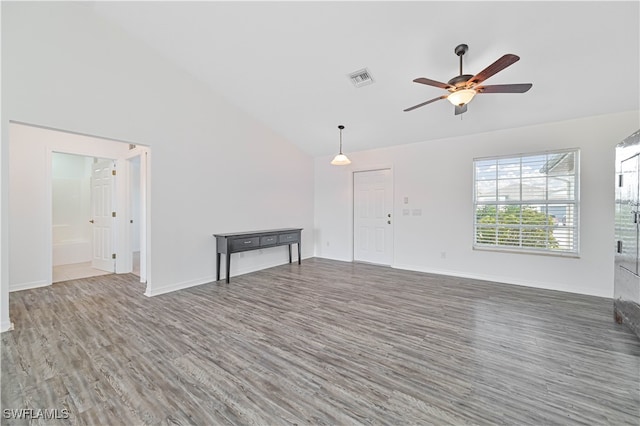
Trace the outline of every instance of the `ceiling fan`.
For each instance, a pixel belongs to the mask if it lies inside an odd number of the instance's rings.
[[[485,80],[518,61],[520,56],[512,54],[505,54],[500,58],[476,75],[463,74],[462,62],[463,56],[468,50],[467,44],[460,44],[453,50],[459,58],[460,75],[454,77],[445,83],[425,78],[417,78],[413,80],[414,82],[445,89],[450,93],[435,98],[403,110],[407,112],[442,99],[448,99],[455,107],[455,115],[461,114],[467,111],[467,104],[473,99],[476,94],[489,93],[523,93],[528,91],[532,87],[532,83],[520,84],[481,85]]]

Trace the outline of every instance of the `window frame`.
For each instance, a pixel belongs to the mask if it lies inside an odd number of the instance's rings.
[[[580,148],[569,148],[565,149],[517,153],[495,156],[473,157],[472,166],[473,183],[472,190],[472,249],[474,250],[529,254],[579,258],[580,252]],[[549,206],[554,204],[561,205],[573,205],[574,215],[573,250],[556,250],[549,248],[523,247],[521,240],[519,246],[500,245],[496,244],[477,243],[478,229],[478,220],[477,215],[478,209],[484,206],[495,206],[497,210],[500,206],[517,205],[522,207],[529,206],[544,205]],[[558,200],[550,199],[547,191],[544,199],[534,200],[522,200],[523,187],[522,162],[523,158],[534,156],[565,154],[574,154],[574,172],[570,176],[574,176],[573,193],[573,200],[566,199]],[[485,161],[493,161],[498,162],[506,159],[517,160],[520,164],[519,185],[520,199],[516,201],[499,200],[497,195],[495,201],[478,201],[477,180],[478,162]],[[495,181],[497,193],[500,179],[496,169],[496,178],[488,181]],[[522,221],[516,227],[522,229]],[[545,188],[549,187],[547,182]]]

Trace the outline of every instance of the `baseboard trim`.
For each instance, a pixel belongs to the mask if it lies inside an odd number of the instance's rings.
[[[147,291],[143,294],[146,296],[151,297],[172,292],[196,286],[205,284],[210,283],[215,281],[215,276],[202,278],[186,281],[165,286],[158,288],[154,288],[150,289],[147,283]]]
[[[41,280],[39,281],[30,282],[26,283],[14,284],[9,286],[9,292],[21,291],[43,287],[51,285],[51,283],[46,280]]]
[[[331,260],[345,262],[354,262],[354,259],[352,258],[336,257],[319,255],[311,256],[311,257],[315,257],[321,259]]]

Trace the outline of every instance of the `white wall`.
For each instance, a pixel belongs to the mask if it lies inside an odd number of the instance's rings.
[[[294,226],[304,228],[302,246],[303,258],[313,254],[313,160],[288,141],[201,83],[119,29],[94,14],[91,3],[79,2],[52,3],[2,2],[2,81],[3,235],[15,226],[6,220],[7,205],[6,164],[21,167],[8,157],[8,121],[12,120],[147,145],[152,148],[150,247],[148,295],[211,281],[215,276],[215,249],[213,233]],[[285,248],[252,252],[234,259],[232,275],[289,261]],[[6,324],[7,282],[4,277],[9,260],[3,245],[2,256],[2,324]]]
[[[330,166],[330,157],[317,158],[315,162],[315,212],[316,256],[347,261],[352,261],[352,171],[392,166],[394,182],[394,267],[398,268],[482,279],[608,297],[613,297],[614,217],[614,146],[640,127],[639,111],[624,113],[432,141],[389,148],[349,153],[352,165],[345,167]],[[477,157],[524,153],[576,147],[581,149],[581,201],[580,258],[495,252],[472,250],[473,225],[472,186],[472,160]],[[422,216],[402,216],[402,209],[422,209]],[[403,204],[404,197],[409,197],[409,204]]]

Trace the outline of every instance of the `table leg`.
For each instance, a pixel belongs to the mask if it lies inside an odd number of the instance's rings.
[[[226,253],[226,283],[229,283],[230,281],[229,276],[230,278],[230,273],[231,257],[231,253]]]
[[[220,264],[221,254],[218,252],[216,256],[216,281],[219,281],[220,279]]]
[[[301,243],[299,242],[297,243],[298,249],[298,263],[300,266],[301,262]]]
[[[291,244],[288,244],[289,258],[289,263],[292,263],[292,259]]]

